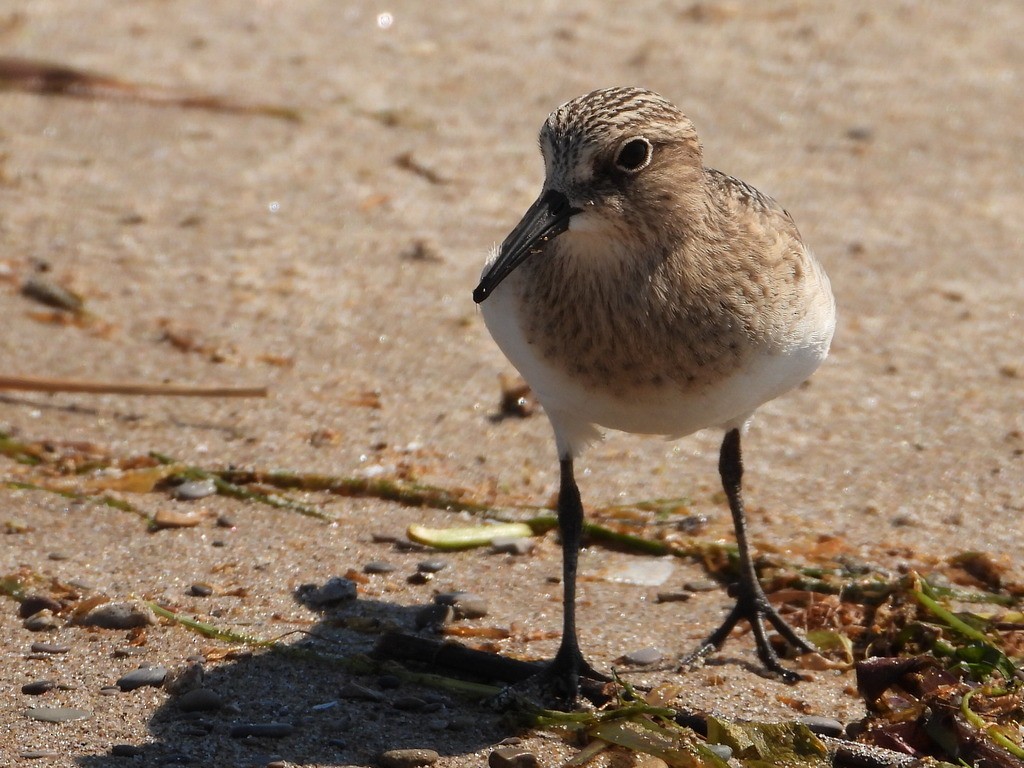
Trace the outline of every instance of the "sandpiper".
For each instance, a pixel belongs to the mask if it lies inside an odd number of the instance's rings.
[[[805,652],[814,648],[794,632],[768,603],[752,564],[741,493],[741,435],[756,408],[802,383],[827,356],[835,325],[835,306],[827,275],[803,242],[791,216],[775,201],[744,182],[703,165],[701,145],[692,122],[673,104],[655,92],[631,86],[599,90],[565,103],[550,114],[539,133],[546,174],[541,194],[489,260],[473,295],[497,344],[534,390],[553,427],[560,467],[558,518],[563,547],[564,619],[560,648],[547,671],[554,692],[572,702],[578,695],[580,675],[602,679],[581,654],[575,624],[575,589],[583,510],[573,470],[574,461],[603,428],[678,438],[710,426],[725,430],[718,467],[733,519],[741,563],[735,604],[723,623],[684,662],[718,649],[740,619],[750,622],[761,662],[790,683],[799,677],[784,667],[770,644],[764,624],[771,624],[788,643]]]

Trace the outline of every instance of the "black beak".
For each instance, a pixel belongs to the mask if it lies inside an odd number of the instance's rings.
[[[537,246],[563,233],[568,229],[571,216],[582,211],[571,206],[565,193],[549,189],[541,195],[503,242],[497,258],[481,279],[473,294],[473,301],[479,304],[490,296],[493,291],[510,273],[530,255],[538,250]]]

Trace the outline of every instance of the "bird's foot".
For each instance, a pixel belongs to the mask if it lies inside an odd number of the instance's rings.
[[[789,645],[804,653],[817,652],[816,648],[796,633],[770,604],[759,584],[755,583],[751,588],[739,583],[736,603],[723,623],[694,650],[681,659],[680,666],[685,668],[702,662],[712,653],[722,647],[734,627],[742,620],[746,620],[749,624],[756,643],[759,658],[768,670],[780,676],[784,682],[792,684],[802,679],[799,674],[783,666],[767,635],[766,624],[770,624]]]
[[[541,707],[568,711],[578,708],[581,697],[594,705],[606,702],[610,697],[602,690],[611,679],[588,663],[579,652],[560,650],[554,659],[529,678],[506,688],[496,697],[493,703],[498,709]]]

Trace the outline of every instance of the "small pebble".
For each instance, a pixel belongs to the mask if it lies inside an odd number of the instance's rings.
[[[215,691],[205,688],[196,688],[181,695],[175,699],[175,703],[179,710],[183,712],[194,712],[211,711],[219,709],[223,706],[223,700]]]
[[[168,672],[163,684],[169,694],[179,696],[198,688],[202,687],[205,677],[205,671],[200,661],[191,661],[185,664],[175,667]]]
[[[434,575],[430,573],[426,573],[418,571],[407,577],[406,582],[413,585],[421,585],[429,583],[434,579]]]
[[[111,746],[110,751],[110,755],[118,757],[132,757],[144,754],[144,749],[136,745],[128,744],[116,744]]]
[[[837,719],[821,716],[802,716],[796,720],[805,726],[814,733],[820,735],[836,737],[841,737],[845,731],[844,725]]]
[[[485,617],[488,612],[488,605],[485,599],[474,593],[461,591],[452,593],[443,593],[435,596],[434,602],[440,605],[450,605],[454,610],[454,619],[471,619]]]
[[[435,628],[440,629],[450,623],[455,613],[454,608],[450,605],[431,604],[423,607],[417,610],[414,616],[414,622],[416,629]]]
[[[395,698],[392,704],[392,708],[402,711],[423,711],[428,704],[424,700],[415,696],[403,696]]]
[[[429,749],[396,749],[386,751],[379,756],[378,763],[382,768],[416,768],[431,765],[439,759],[439,755],[436,751]]]
[[[156,617],[151,609],[145,604],[139,601],[128,602],[110,602],[99,605],[89,611],[77,622],[85,626],[93,626],[105,629],[129,629],[157,624]]]
[[[217,493],[217,488],[215,482],[211,477],[205,479],[193,480],[182,483],[175,488],[173,492],[174,497],[180,500],[196,500],[208,497]]]
[[[168,671],[165,667],[159,666],[142,667],[128,673],[117,680],[116,684],[122,692],[126,692],[147,686],[161,687],[167,675]]]
[[[719,585],[715,582],[711,580],[699,580],[695,581],[688,581],[683,584],[683,589],[690,592],[709,592],[719,589]]]
[[[57,629],[60,624],[59,619],[48,609],[44,609],[24,619],[23,627],[28,630],[34,632],[49,631]]]
[[[381,689],[388,690],[393,690],[401,687],[401,679],[394,675],[388,674],[383,674],[378,677],[377,684]]]
[[[533,539],[525,537],[497,537],[492,542],[491,548],[493,553],[504,553],[519,556],[530,554],[535,547],[535,543]]]
[[[289,723],[272,722],[270,723],[248,723],[232,726],[229,732],[230,737],[235,738],[259,737],[272,738],[282,738],[290,735],[295,732],[295,727]]]
[[[531,752],[516,746],[505,746],[494,749],[488,756],[488,768],[536,768],[539,764],[537,756]]]
[[[190,585],[189,590],[189,594],[193,596],[203,597],[207,597],[212,595],[214,591],[212,586],[204,582],[197,582]]]
[[[21,759],[32,759],[53,758],[57,758],[61,756],[59,752],[42,750],[34,750],[30,751],[25,751],[18,754]]]
[[[390,573],[396,570],[395,566],[389,563],[382,561],[372,561],[365,564],[363,568],[363,572],[369,574],[385,574]]]
[[[147,648],[136,646],[123,646],[115,649],[112,653],[112,657],[117,658],[127,658],[143,656],[147,655]]]
[[[152,519],[152,523],[155,528],[160,529],[190,528],[199,525],[202,521],[204,515],[191,511],[182,511],[162,509],[156,512]]]
[[[71,650],[71,646],[66,644],[53,644],[41,642],[34,642],[31,646],[31,651],[36,653],[47,654],[61,654],[69,652]]]
[[[55,614],[63,608],[59,602],[47,596],[41,595],[27,595],[20,603],[18,609],[18,616],[23,619],[31,616],[43,610],[48,610]]]
[[[231,529],[237,527],[233,518],[224,514],[222,514],[217,517],[216,524],[218,527]]]
[[[121,689],[115,685],[113,686],[105,686],[101,687],[99,691],[100,695],[109,696],[115,696],[121,694]]]
[[[91,718],[93,714],[91,711],[66,707],[36,707],[27,709],[25,714],[30,718],[37,720],[46,722],[59,723],[83,719]]]
[[[322,608],[353,600],[357,597],[357,586],[354,581],[341,577],[332,577],[321,586],[305,585],[299,588],[299,595],[303,602],[312,607]]]
[[[447,567],[447,562],[442,560],[430,560],[428,561],[422,561],[417,564],[417,571],[424,573],[437,573]]]
[[[350,682],[342,686],[338,693],[339,697],[344,699],[370,701],[377,702],[381,701],[385,698],[381,693],[355,683]]]
[[[664,654],[662,650],[653,646],[649,646],[633,652],[628,653],[621,657],[622,662],[634,665],[644,666],[656,663],[660,661],[664,658]]]
[[[706,747],[720,758],[726,761],[730,760],[732,756],[732,750],[728,745],[722,744],[705,744]]]
[[[40,695],[49,691],[56,687],[56,683],[51,680],[40,680],[28,683],[22,686],[21,691],[23,694],[30,695]]]
[[[691,593],[685,592],[657,592],[654,600],[658,603],[684,602],[690,600],[692,597]]]

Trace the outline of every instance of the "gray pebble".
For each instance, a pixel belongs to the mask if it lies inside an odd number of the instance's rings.
[[[128,601],[126,602],[111,602],[102,604],[87,612],[79,623],[86,626],[93,626],[105,629],[129,629],[157,624],[156,618],[150,607],[139,601]]]
[[[260,737],[271,738],[282,738],[290,735],[295,732],[295,728],[291,723],[272,722],[270,723],[251,723],[239,724],[232,727],[229,732],[230,737],[235,738]]]
[[[216,484],[212,478],[187,481],[177,486],[174,490],[173,494],[175,498],[182,500],[196,500],[208,497],[217,493]]]
[[[66,644],[53,644],[41,642],[34,642],[31,646],[31,651],[35,653],[46,654],[61,654],[69,652],[71,650],[71,646]]]
[[[837,719],[821,716],[802,716],[796,720],[805,726],[814,733],[820,735],[836,737],[841,737],[845,731],[844,725]]]
[[[116,684],[122,692],[134,690],[138,688],[147,686],[160,687],[163,683],[168,671],[165,667],[159,666],[143,667],[130,672],[118,679]]]
[[[212,595],[214,591],[212,586],[203,582],[198,582],[190,585],[188,592],[191,596],[207,597]]]
[[[47,554],[48,560],[55,561],[64,561],[69,559],[69,555],[62,552],[54,551]]]
[[[26,716],[33,719],[46,722],[59,723],[83,719],[91,718],[93,714],[91,711],[66,707],[37,707],[26,710]]]
[[[394,675],[390,674],[383,674],[378,677],[377,684],[381,689],[388,690],[392,690],[400,688],[402,683],[401,679]]]
[[[355,683],[350,682],[342,686],[338,693],[338,697],[346,699],[378,702],[383,700],[384,696],[379,692]]]
[[[461,591],[452,593],[443,593],[435,596],[434,602],[440,605],[450,605],[454,610],[454,618],[459,619],[471,619],[485,617],[488,612],[488,605],[486,599],[474,593]]]
[[[21,691],[23,694],[30,695],[40,695],[49,691],[56,687],[56,683],[51,680],[38,680],[26,684],[22,686]]]
[[[706,747],[720,758],[726,761],[730,760],[732,756],[732,750],[729,746],[722,744],[705,744]]]
[[[381,754],[378,759],[378,764],[383,768],[416,768],[431,765],[439,759],[439,755],[436,751],[429,749],[417,749],[399,749],[389,750]]]
[[[144,749],[136,745],[126,744],[116,744],[111,746],[110,751],[110,755],[118,757],[132,757],[144,754]]]
[[[32,750],[30,751],[26,751],[19,753],[19,758],[24,759],[58,758],[62,755],[57,751],[36,750]]]
[[[527,537],[497,537],[492,542],[491,548],[493,553],[505,553],[518,556],[526,555],[531,553],[535,546],[535,541]]]
[[[115,696],[121,694],[121,689],[115,685],[111,686],[104,686],[99,689],[99,694],[106,696]]]
[[[372,561],[365,564],[363,568],[363,572],[369,574],[385,574],[390,573],[396,570],[395,566],[389,563],[382,561]]]
[[[417,564],[417,571],[424,573],[437,573],[447,567],[447,562],[442,560],[430,560],[428,561],[422,561]]]
[[[662,650],[653,646],[649,646],[633,652],[628,653],[621,658],[623,662],[629,664],[644,666],[656,663],[663,659],[664,655]]]
[[[19,603],[18,612],[19,618],[27,618],[45,609],[55,613],[59,612],[62,607],[60,603],[52,598],[44,595],[28,595]]]
[[[539,762],[536,755],[520,747],[514,746],[505,746],[494,749],[488,756],[488,768],[537,768]]]
[[[355,599],[357,595],[357,586],[355,582],[343,577],[332,577],[321,586],[317,587],[312,585],[306,589],[299,588],[302,598],[308,605],[316,607],[326,607]]]
[[[218,527],[231,529],[236,527],[234,519],[227,515],[222,514],[217,517],[216,524]]]
[[[683,589],[690,592],[709,592],[719,589],[719,585],[715,582],[711,580],[699,580],[695,581],[688,581],[683,584]]]
[[[48,609],[43,609],[25,619],[23,623],[23,627],[28,630],[34,632],[49,631],[57,629],[60,624],[59,619]]]
[[[205,688],[196,688],[185,693],[179,696],[175,699],[176,706],[183,712],[195,712],[210,711],[220,709],[223,705],[223,700],[215,691]]]
[[[147,649],[143,647],[133,646],[125,646],[116,648],[112,653],[113,658],[126,658],[144,656],[147,654]]]
[[[658,603],[684,602],[691,599],[692,595],[687,592],[657,592],[654,600]]]
[[[426,708],[427,704],[424,700],[415,696],[402,696],[396,698],[392,703],[392,708],[402,711],[422,711]]]

